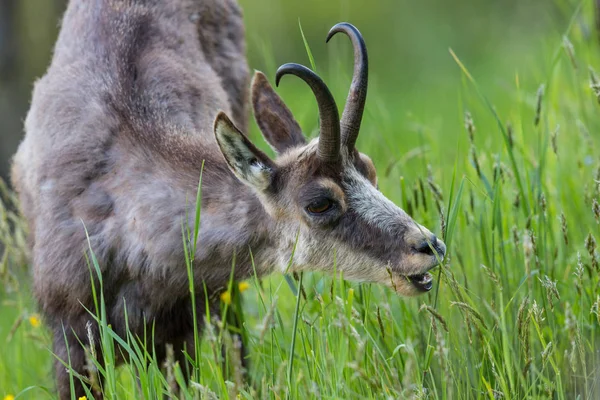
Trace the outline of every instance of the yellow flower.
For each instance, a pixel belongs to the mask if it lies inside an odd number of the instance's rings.
[[[13,400],[16,398],[14,397],[16,396],[10,394],[6,395],[3,399],[4,400]]]
[[[86,396],[82,396],[77,399],[79,400],[87,400],[87,397]]]
[[[222,293],[220,297],[223,302],[224,303],[229,305],[230,303],[231,305],[231,293],[228,291],[226,291]]]
[[[41,320],[39,316],[40,315],[34,314],[30,316],[28,320],[32,327],[37,328],[41,325]]]
[[[240,282],[238,286],[240,294],[241,293],[242,293],[248,289],[250,288],[250,284],[247,282]]]

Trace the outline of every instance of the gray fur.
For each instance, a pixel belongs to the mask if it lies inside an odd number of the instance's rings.
[[[405,276],[423,273],[438,263],[435,257],[414,250],[432,235],[376,190],[376,173],[371,160],[361,153],[342,154],[337,164],[323,164],[317,156],[318,140],[306,143],[290,111],[261,74],[257,74],[252,87],[255,118],[268,141],[280,154],[276,160],[269,159],[241,133],[247,126],[248,80],[242,15],[234,0],[70,0],[52,62],[45,76],[36,83],[25,126],[26,134],[14,159],[12,178],[19,195],[23,213],[29,225],[35,295],[54,335],[54,352],[65,361],[69,355],[74,369],[85,376],[84,352],[78,340],[89,346],[86,325],[91,319],[84,307],[94,309],[87,256],[91,245],[102,271],[109,322],[119,335],[124,335],[127,323],[133,333],[141,336],[154,327],[156,351],[161,360],[167,343],[171,343],[183,364],[182,346],[193,347],[192,314],[181,227],[193,227],[197,186],[203,162],[202,219],[193,268],[199,322],[203,321],[205,295],[216,310],[220,292],[227,286],[234,256],[236,280],[252,275],[251,253],[260,276],[287,267],[297,238],[298,246],[292,269],[333,271],[334,265],[351,279],[383,283],[406,295],[417,294]],[[333,198],[339,206],[327,219],[307,214],[306,202],[324,193]],[[55,365],[60,399],[70,398],[68,373],[59,361]],[[76,382],[76,397],[84,395],[83,386]],[[443,258],[444,246],[437,240],[435,245]],[[123,320],[125,304],[129,321]]]
[[[140,335],[155,321],[157,350],[162,351],[167,340],[181,346],[190,339],[191,314],[182,244],[182,223],[193,225],[195,194],[203,159],[205,163],[202,230],[200,234],[195,274],[200,292],[203,280],[214,298],[227,282],[233,255],[237,253],[239,277],[250,273],[248,247],[256,247],[255,256],[258,263],[271,264],[261,247],[270,241],[260,202],[229,171],[217,149],[212,130],[213,119],[220,109],[231,115],[238,126],[246,127],[249,78],[245,55],[244,29],[241,12],[234,0],[70,0],[51,64],[45,76],[36,82],[30,109],[25,125],[26,135],[14,159],[12,176],[30,231],[35,295],[55,336],[54,351],[66,361],[63,327],[69,340],[73,367],[85,375],[83,353],[74,336],[87,343],[85,324],[91,318],[81,305],[93,309],[89,270],[84,256],[88,247],[84,226],[102,270],[110,321],[120,335],[124,333],[123,304],[127,303],[130,329]],[[55,363],[60,398],[70,398],[68,376],[59,362]],[[204,293],[198,293],[198,304],[204,304]],[[83,395],[81,385],[77,385],[77,396]]]

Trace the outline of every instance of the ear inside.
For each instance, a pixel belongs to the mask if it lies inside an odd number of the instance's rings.
[[[270,184],[275,165],[271,159],[250,142],[244,134],[237,129],[225,113],[219,112],[215,120],[214,129],[216,139],[222,153],[230,168],[241,181],[260,191],[265,190]]]
[[[299,125],[294,118],[291,112],[274,90],[263,73],[257,71],[254,76],[252,82],[252,104],[256,121],[265,138],[272,148],[280,154],[291,148],[304,145],[306,142]]]

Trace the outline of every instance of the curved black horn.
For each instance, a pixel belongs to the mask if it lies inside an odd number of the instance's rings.
[[[366,45],[362,36],[358,29],[349,23],[338,23],[329,32],[326,41],[327,43],[337,32],[342,32],[348,36],[352,41],[354,52],[354,68],[353,77],[346,104],[342,116],[341,123],[342,138],[344,145],[349,149],[350,155],[354,148],[359,132],[367,95],[368,75],[368,58]]]
[[[308,84],[316,98],[319,110],[320,126],[320,132],[318,150],[318,155],[321,160],[328,162],[334,162],[338,160],[340,153],[340,126],[338,109],[334,99],[328,88],[318,75],[306,67],[299,64],[291,63],[280,66],[276,73],[276,85],[279,86],[280,79],[287,74],[298,76]]]

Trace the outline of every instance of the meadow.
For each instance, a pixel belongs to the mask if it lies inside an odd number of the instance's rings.
[[[472,65],[456,48],[434,50],[453,69],[441,77],[428,69],[422,89],[416,85],[405,97],[400,94],[404,78],[384,82],[374,66],[358,148],[371,156],[378,170],[380,190],[445,241],[449,254],[435,273],[435,287],[429,294],[414,298],[401,298],[382,286],[345,281],[341,275],[306,274],[233,282],[222,301],[222,315],[212,315],[191,354],[201,355],[195,363],[158,365],[151,351],[144,347],[152,338],[116,337],[103,314],[101,278],[94,294],[97,301],[93,316],[101,326],[104,355],[90,354],[90,363],[103,356],[98,379],[107,398],[160,398],[163,394],[186,399],[282,399],[287,398],[364,399],[478,399],[600,399],[600,116],[600,43],[594,20],[593,2],[556,1],[554,25],[517,50],[497,49],[496,62]],[[31,297],[26,251],[26,229],[16,210],[16,199],[8,186],[0,185],[0,400],[53,398],[51,339]],[[344,99],[351,75],[350,47],[338,38],[323,57],[324,37],[303,24],[304,40],[296,20],[294,60],[313,66],[328,81],[339,104]],[[307,87],[290,81],[280,91],[308,135],[316,135],[318,113]],[[280,58],[250,33],[251,65],[259,65],[271,79]],[[248,351],[248,377],[243,377],[239,336]],[[115,369],[114,357],[123,350],[133,362]],[[255,126],[250,136],[268,151]],[[185,369],[193,376],[189,386],[182,381]],[[97,271],[93,256],[90,260],[91,275]],[[373,62],[386,60],[377,50]],[[395,55],[392,62],[412,63]]]

